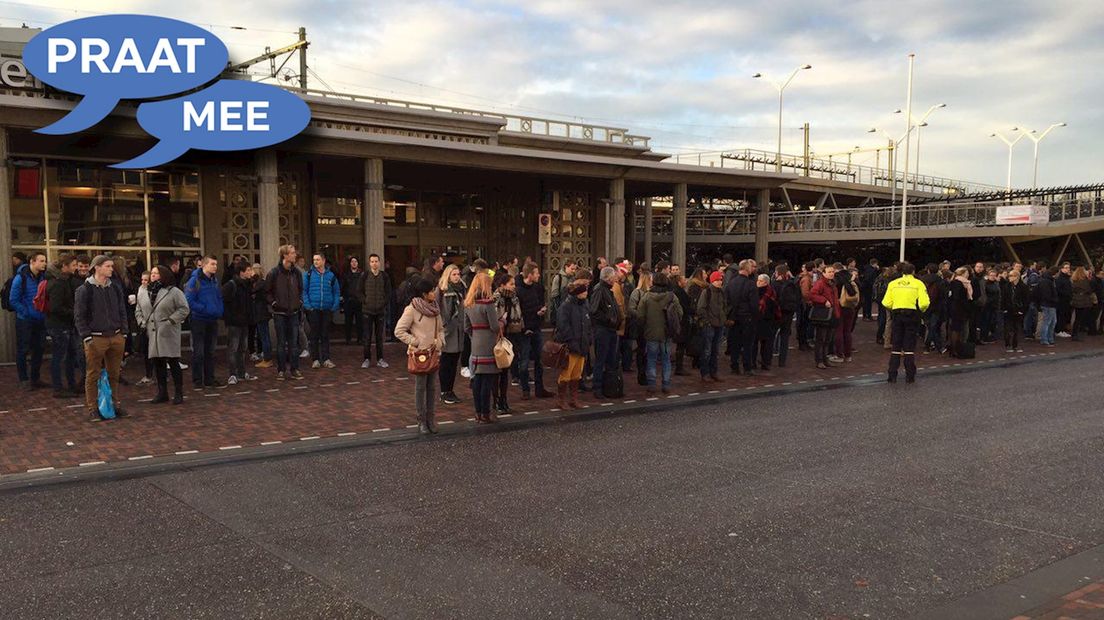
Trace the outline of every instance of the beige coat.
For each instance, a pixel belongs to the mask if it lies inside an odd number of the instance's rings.
[[[440,315],[429,317],[422,314],[415,309],[413,303],[405,308],[395,328],[395,336],[402,342],[408,344],[408,351],[422,350],[434,347],[441,351],[444,344],[443,327]]]

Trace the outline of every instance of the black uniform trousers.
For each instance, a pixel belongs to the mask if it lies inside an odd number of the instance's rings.
[[[912,382],[915,378],[916,373],[915,354],[917,335],[920,328],[920,312],[913,310],[896,310],[892,314],[891,353],[888,370],[888,377],[891,382],[896,380],[901,362],[903,361],[905,369],[907,381]]]

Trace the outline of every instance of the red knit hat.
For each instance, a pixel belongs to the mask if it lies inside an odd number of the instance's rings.
[[[723,276],[722,272],[718,271],[714,271],[709,277],[709,282],[711,283],[719,281],[723,281],[724,276]]]

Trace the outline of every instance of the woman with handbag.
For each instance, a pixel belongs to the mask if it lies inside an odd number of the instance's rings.
[[[496,362],[502,370],[497,382],[492,385],[496,412],[506,414],[513,412],[508,403],[508,392],[512,363],[502,367],[505,362],[503,355],[513,358],[513,351],[520,350],[524,329],[524,325],[520,303],[516,295],[516,280],[505,269],[495,274],[493,282],[493,299],[499,322],[501,326],[495,352]],[[504,337],[508,341],[511,350],[508,355],[503,352],[505,345],[501,342]]]
[[[859,307],[860,297],[859,289],[852,280],[851,273],[845,269],[838,271],[835,277],[836,284],[838,288],[840,311],[840,321],[836,330],[835,345],[837,359],[831,361],[840,362],[851,362],[853,353],[852,334]]]
[[[444,344],[442,348],[440,371],[440,381],[441,401],[446,404],[456,404],[461,402],[454,391],[457,367],[463,347],[465,337],[464,330],[464,313],[463,302],[466,295],[466,289],[461,277],[459,267],[450,263],[444,270],[438,284],[438,302],[440,307],[444,332]]]
[[[494,359],[494,347],[501,332],[499,317],[495,307],[492,293],[490,276],[483,271],[475,275],[465,297],[464,304],[466,320],[465,329],[470,338],[471,347],[470,366],[474,368],[472,382],[473,400],[478,423],[491,423],[497,421],[491,409],[492,384],[499,379],[500,372]]]
[[[419,278],[413,285],[415,295],[403,312],[396,325],[395,336],[408,346],[408,372],[414,375],[416,407],[419,421],[419,432],[424,435],[438,432],[434,416],[437,397],[436,384],[441,352],[444,342],[440,308],[436,301],[437,288],[434,282]]]
[[[811,306],[809,310],[809,319],[815,328],[815,344],[814,351],[817,370],[830,368],[828,361],[828,350],[832,340],[833,331],[840,321],[841,309],[834,280],[836,270],[833,266],[829,265],[824,268],[823,277],[819,278],[814,284],[810,293]]]
[[[577,397],[587,355],[593,342],[592,327],[586,300],[588,293],[588,280],[576,280],[567,287],[567,296],[559,308],[553,341],[567,348],[567,357],[566,364],[562,366],[557,385],[557,405],[563,410],[579,408]]]

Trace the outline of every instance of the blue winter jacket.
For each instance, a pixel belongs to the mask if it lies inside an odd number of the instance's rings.
[[[31,274],[29,265],[24,264],[19,269],[13,280],[9,299],[11,306],[15,311],[18,319],[40,322],[45,321],[45,315],[35,309],[33,302],[39,284],[46,277],[46,270],[42,271],[37,278]]]
[[[327,267],[321,275],[313,266],[303,274],[302,299],[303,307],[307,310],[320,310],[337,311],[340,306],[340,285],[333,271]]]
[[[202,269],[196,269],[192,274],[184,290],[186,299],[188,303],[192,319],[204,321],[216,321],[222,318],[224,312],[224,308],[221,290],[216,278],[204,276]]]

